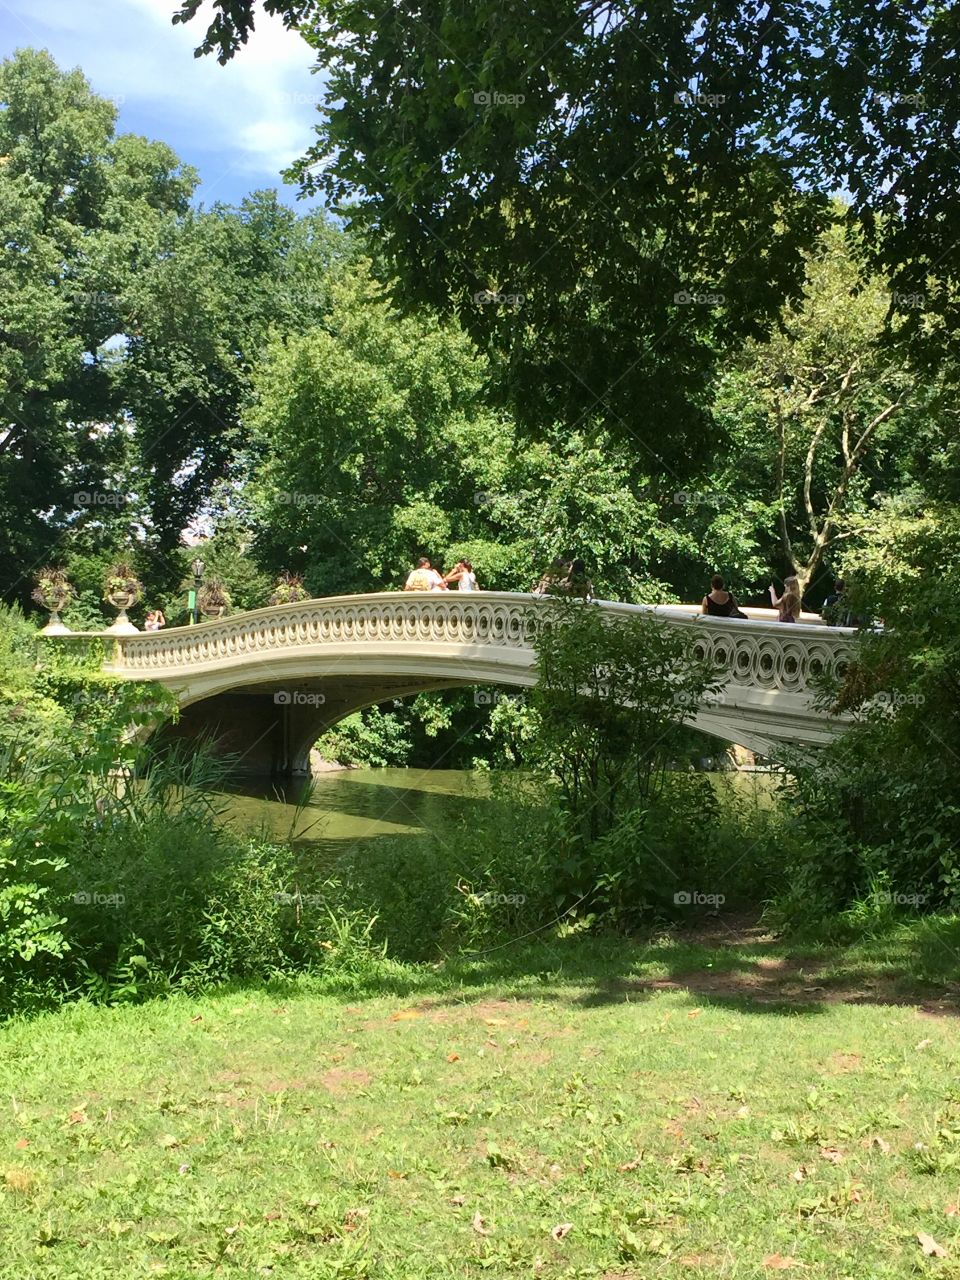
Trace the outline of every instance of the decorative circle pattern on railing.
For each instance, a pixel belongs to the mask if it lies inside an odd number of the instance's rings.
[[[509,650],[528,665],[532,654],[531,636],[542,602],[530,596],[490,592],[466,597],[456,593],[417,594],[383,593],[377,595],[310,600],[247,613],[193,627],[117,638],[117,656],[111,667],[131,676],[165,678],[213,664],[228,664],[250,658],[270,659],[297,649],[339,646],[408,648],[412,651],[435,645],[486,649],[509,664]],[[815,678],[837,670],[848,652],[849,635],[839,630],[801,625],[791,626],[763,621],[708,620],[667,608],[598,602],[610,622],[635,614],[656,615],[669,624],[689,628],[696,650],[727,675],[728,685],[804,694]]]

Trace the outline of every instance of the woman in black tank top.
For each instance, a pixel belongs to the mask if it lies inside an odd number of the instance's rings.
[[[702,614],[718,617],[729,617],[737,615],[739,611],[734,597],[725,589],[723,578],[719,575],[713,575],[711,582],[711,590],[702,600]]]

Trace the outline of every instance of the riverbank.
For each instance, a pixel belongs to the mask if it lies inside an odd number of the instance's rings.
[[[929,920],[853,947],[794,951],[754,926],[652,936],[642,943],[587,937],[435,967],[387,965],[374,974],[243,987],[113,1009],[79,1005],[0,1029],[0,1085],[12,1102],[0,1115],[5,1174],[0,1191],[0,1277],[193,1276],[200,1269],[288,1277],[417,1280],[474,1275],[633,1278],[674,1274],[742,1280],[790,1268],[827,1280],[851,1276],[904,1277],[944,1265],[924,1254],[960,1250],[953,1145],[959,1124],[950,1084],[958,1067],[956,984],[950,979],[958,922]]]

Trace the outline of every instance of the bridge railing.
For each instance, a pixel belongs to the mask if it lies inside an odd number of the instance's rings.
[[[493,592],[463,593],[386,593],[333,597],[263,608],[192,626],[104,638],[114,647],[106,669],[129,678],[166,679],[208,666],[270,659],[298,649],[379,649],[386,653],[437,646],[451,653],[482,650],[511,664],[532,662],[531,626],[543,599],[525,594]],[[649,606],[596,601],[613,623],[618,616],[649,614],[691,631],[698,651],[727,673],[730,684],[804,694],[816,677],[835,671],[848,654],[853,631],[806,621],[787,626],[773,620],[772,611],[758,610],[746,619],[719,619],[703,615],[692,605]]]

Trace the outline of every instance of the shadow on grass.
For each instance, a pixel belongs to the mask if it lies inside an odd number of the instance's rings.
[[[264,983],[230,984],[211,993],[213,997],[257,989],[279,999],[315,994],[351,1002],[381,998],[410,1000],[420,1012],[487,1003],[506,1005],[516,1002],[543,1001],[565,1003],[572,1009],[594,1009],[649,1000],[662,992],[684,993],[697,1006],[713,1005],[754,1015],[811,1017],[839,1004],[911,1007],[931,1016],[960,1017],[960,917],[930,917],[894,922],[881,933],[843,943],[804,939],[802,944],[768,934],[759,927],[720,923],[698,931],[657,932],[644,939],[586,935],[527,942],[432,965],[403,965],[389,961],[359,962],[357,968]]]

